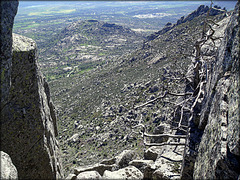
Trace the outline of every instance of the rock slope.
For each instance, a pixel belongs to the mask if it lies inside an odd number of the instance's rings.
[[[1,53],[6,54],[6,56],[1,58],[1,99],[4,97],[4,104],[1,104],[1,150],[7,153],[11,158],[18,171],[18,175],[20,179],[54,179],[62,177],[60,154],[57,139],[56,141],[57,132],[56,119],[54,107],[50,97],[50,92],[47,84],[39,70],[37,62],[37,50],[36,43],[31,39],[18,35],[14,34],[12,39],[11,28],[13,24],[13,20],[17,7],[16,2],[1,1],[1,12],[5,11],[5,8],[7,8],[6,14],[1,14],[1,23],[4,22],[7,24],[1,24]],[[8,27],[9,32],[4,31],[4,27]],[[4,67],[7,62],[9,70]],[[7,70],[8,72],[8,76],[4,76]],[[13,18],[9,22],[9,17]],[[6,86],[10,88],[2,88]],[[4,36],[8,33],[8,36]]]
[[[9,104],[8,103],[8,98],[10,86],[10,76],[11,72],[12,56],[12,29],[15,15],[17,14],[18,1],[6,2],[8,1],[1,1],[0,7],[1,9],[0,15],[1,19],[0,37],[1,41],[0,42],[1,47],[0,51],[1,63],[0,69],[1,67],[1,89],[0,93],[1,97],[1,121],[3,118],[3,114],[7,115],[8,116],[9,115],[8,108]]]
[[[179,133],[181,132],[171,131],[177,124],[180,119],[180,112],[181,108],[176,108],[173,102],[180,103],[182,99],[175,96],[167,95],[165,99],[158,99],[144,106],[140,106],[145,103],[153,100],[164,94],[166,86],[170,92],[184,92],[183,74],[191,61],[190,57],[183,55],[192,53],[194,41],[198,39],[201,32],[205,14],[203,14],[190,21],[180,24],[164,34],[159,36],[153,40],[145,42],[141,49],[129,54],[125,54],[119,59],[80,75],[76,74],[69,77],[58,79],[50,82],[53,97],[58,111],[59,121],[59,139],[63,152],[63,160],[66,173],[76,166],[92,164],[101,161],[101,159],[114,157],[125,149],[135,150],[142,155],[146,147],[144,145],[140,134],[132,132],[134,126],[141,122],[146,126],[146,131],[150,133],[157,133],[159,126],[166,123],[171,127],[168,133]],[[218,21],[224,17],[224,13],[210,18]],[[181,76],[180,80],[171,79],[173,75],[176,77]],[[156,141],[152,137],[151,142]],[[174,118],[174,114],[179,116]]]
[[[190,122],[189,139],[187,139],[186,146],[174,146],[170,147],[166,146],[154,147],[154,146],[144,151],[144,157],[131,157],[126,151],[124,157],[129,157],[125,165],[120,168],[116,160],[120,155],[108,160],[104,160],[94,165],[86,166],[75,168],[74,173],[69,175],[68,179],[80,178],[84,176],[85,178],[92,177],[110,179],[125,179],[132,178],[141,179],[145,178],[156,179],[218,179],[222,178],[231,179],[235,179],[239,178],[239,89],[239,37],[238,24],[237,20],[239,15],[237,13],[238,7],[237,5],[234,14],[229,14],[221,21],[217,25],[213,26],[215,32],[214,36],[220,38],[213,43],[210,39],[202,48],[203,52],[208,55],[203,58],[207,63],[207,80],[205,84],[203,94],[198,102],[200,109],[195,111],[194,119]],[[173,134],[181,134],[181,131],[175,131],[171,128],[168,128],[171,121],[165,121],[169,124],[164,126],[165,131],[160,130],[165,118],[173,121],[178,122],[180,118],[180,114],[176,111],[161,118],[157,116],[162,112],[158,111],[154,112],[156,118],[150,117],[144,117],[144,110],[140,112],[134,111],[132,107],[132,111],[127,111],[126,119],[132,122],[136,121],[146,124],[147,120],[155,127],[153,133],[160,134],[168,133]],[[144,56],[149,64],[157,64],[165,59],[158,58],[156,62],[151,60],[154,55],[156,41],[162,37],[161,35],[152,41],[146,43],[144,48],[132,54],[137,56],[130,59],[129,64],[134,62],[139,63]],[[109,124],[125,127],[124,131],[126,136],[121,138],[129,144],[131,137],[127,135],[127,124],[121,125],[127,120],[117,117]],[[114,111],[121,112],[125,109],[123,106],[115,107],[113,106],[107,110],[104,110],[106,117],[114,116]],[[143,85],[133,83],[122,88],[122,92],[137,93],[133,90],[138,86],[140,89]],[[186,140],[176,141],[168,139],[164,140],[157,138],[150,142],[180,142],[184,144]],[[151,84],[147,91],[152,92],[159,92],[159,86]],[[146,105],[145,111],[150,110],[146,107],[154,108],[155,102]],[[174,70],[165,68],[166,75],[172,74]],[[107,137],[103,141],[103,146],[108,146]],[[152,50],[147,57],[146,52],[152,45]],[[144,122],[137,116],[142,113]],[[183,100],[179,98],[174,100],[179,103]],[[187,114],[184,114],[184,120],[188,121]],[[168,33],[173,35],[173,30],[177,31],[180,29],[174,29]],[[81,143],[80,137],[79,141],[73,142],[71,138],[71,143]],[[182,88],[182,93],[186,88],[186,83]],[[162,121],[154,124],[153,119],[157,121]],[[179,26],[187,26],[184,23]],[[75,127],[79,126],[77,121]],[[189,63],[189,68],[191,71],[191,66]],[[149,101],[154,100],[155,96]],[[173,102],[174,99],[168,99]],[[175,74],[177,78],[179,74]],[[161,109],[160,104],[157,103]],[[169,109],[173,107],[168,106]],[[112,137],[108,134],[107,136]]]

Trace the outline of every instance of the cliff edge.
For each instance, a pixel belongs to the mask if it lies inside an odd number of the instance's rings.
[[[190,122],[189,138],[186,147],[184,158],[182,173],[182,179],[240,179],[240,120],[239,116],[240,112],[239,105],[239,26],[239,2],[238,2],[233,13],[218,24],[218,28],[225,27],[220,31],[215,30],[215,33],[221,40],[214,44],[209,40],[202,48],[204,54],[208,54],[203,59],[208,68],[202,67],[202,73],[206,70],[205,81],[202,89],[202,93],[197,103],[198,105],[195,109],[193,121]],[[222,23],[228,21],[226,26]]]
[[[1,1],[1,12],[5,12],[5,14],[1,13],[1,98],[1,150],[7,153],[11,158],[13,163],[16,167],[18,172],[18,177],[21,179],[54,179],[62,177],[62,170],[58,143],[56,139],[57,134],[56,118],[53,104],[50,97],[50,93],[48,85],[38,68],[37,59],[37,48],[36,44],[33,40],[26,37],[15,34],[12,35],[13,20],[17,10],[17,1]],[[8,31],[3,30],[8,26]]]
[[[224,37],[217,53],[216,60],[212,69],[211,69],[209,78],[206,87],[206,93],[204,97],[203,106],[198,127],[200,129],[204,129],[203,135],[199,146],[198,153],[194,169],[194,179],[236,179],[240,177],[240,141],[239,96],[239,21],[239,1],[225,31]]]

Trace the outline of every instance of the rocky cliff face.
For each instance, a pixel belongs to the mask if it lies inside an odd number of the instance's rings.
[[[54,179],[62,177],[60,156],[59,152],[58,143],[56,139],[57,133],[56,118],[54,110],[54,107],[50,98],[50,94],[47,82],[44,79],[38,68],[37,59],[37,50],[36,43],[31,39],[18,35],[14,34],[12,39],[12,33],[11,28],[13,24],[13,19],[17,9],[17,2],[12,1],[8,2],[1,2],[1,12],[5,12],[5,14],[1,14],[1,54],[6,55],[1,58],[1,100],[3,99],[1,106],[1,150],[9,154],[18,171],[18,175],[20,179]],[[4,31],[7,25],[8,29],[8,32]]]
[[[231,17],[228,17],[221,21],[218,26],[219,30],[216,30],[216,36],[224,38],[215,44],[215,49],[210,46],[212,42],[210,41],[203,46],[203,52],[211,55],[203,60],[208,61],[208,71],[206,77],[206,83],[200,103],[198,113],[190,124],[190,137],[186,147],[186,149],[183,166],[182,179],[235,179],[239,178],[240,172],[240,153],[239,149],[240,143],[239,100],[239,16],[239,3],[238,3]]]
[[[10,85],[10,78],[12,59],[12,29],[15,15],[17,14],[18,1],[14,1],[10,2],[6,1],[1,1],[0,6],[1,10],[0,19],[1,26],[0,27],[0,39],[1,39],[0,43],[0,47],[1,67],[0,65],[1,71],[1,93],[0,91],[1,97],[1,121],[3,117],[3,114],[6,115],[9,113],[8,110],[8,97]]]
[[[240,172],[240,130],[239,107],[239,23],[239,3],[238,3],[227,27],[224,36],[224,38],[217,53],[216,60],[212,69],[207,83],[206,94],[203,103],[203,107],[198,126],[199,129],[203,129],[204,131],[198,151],[199,151],[194,168],[194,178],[199,179],[235,179],[239,178]]]

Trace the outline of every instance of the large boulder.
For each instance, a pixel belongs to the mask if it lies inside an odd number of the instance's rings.
[[[136,158],[137,156],[136,152],[135,152],[131,150],[124,150],[123,152],[116,157],[116,163],[117,167],[121,168],[126,167],[127,167],[129,162]]]
[[[160,169],[158,169],[155,171],[154,172],[152,176],[152,179],[155,180],[160,180],[158,179],[165,180],[176,179],[180,179],[180,175],[176,175],[176,176],[173,174],[168,172],[164,172],[164,169],[163,171],[160,167]]]
[[[160,155],[159,158],[155,161],[155,165],[157,169],[157,170],[153,172],[153,179],[178,179],[180,178],[181,164],[183,158],[182,154],[176,152],[170,151],[168,152],[166,152]]]
[[[155,152],[155,147],[152,147],[148,149],[144,152],[144,159],[147,160],[151,160],[155,161],[157,158],[159,153],[156,151]]]
[[[69,174],[66,178],[66,180],[76,180],[77,179],[77,175],[75,174]]]
[[[82,179],[86,180],[90,180],[101,179],[101,175],[96,171],[88,171],[80,173],[77,177],[77,180],[84,180]]]
[[[144,174],[144,179],[152,179],[152,175],[153,173],[156,169],[156,167],[153,160],[134,160],[130,162],[129,165],[135,166],[137,168]]]
[[[123,179],[121,180],[128,179],[135,179],[140,180],[144,178],[143,174],[140,170],[133,166],[129,166],[124,168],[117,170],[119,171],[113,171],[113,172],[106,170],[103,175],[103,179]]]
[[[74,174],[78,175],[80,173],[90,171],[97,171],[100,175],[104,175],[103,174],[105,170],[109,170],[111,171],[113,169],[114,165],[97,164],[96,164],[95,165],[89,166],[82,166],[74,168]]]
[[[0,179],[18,179],[18,173],[16,168],[12,162],[12,161],[9,155],[2,151],[0,151],[1,160],[0,173]]]

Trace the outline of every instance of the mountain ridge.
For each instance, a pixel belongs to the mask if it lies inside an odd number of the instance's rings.
[[[204,5],[200,5],[197,9],[185,17],[183,15],[175,24],[169,23],[167,23],[164,28],[159,31],[152,34],[147,37],[148,40],[152,40],[156,38],[156,37],[165,33],[169,31],[175,27],[176,26],[186,22],[189,21],[193,20],[196,17],[206,14],[209,10],[210,9],[209,7]],[[224,7],[221,11],[221,7],[220,7],[216,5],[211,9],[210,13],[209,11],[210,16],[213,16],[224,13],[225,9]]]

